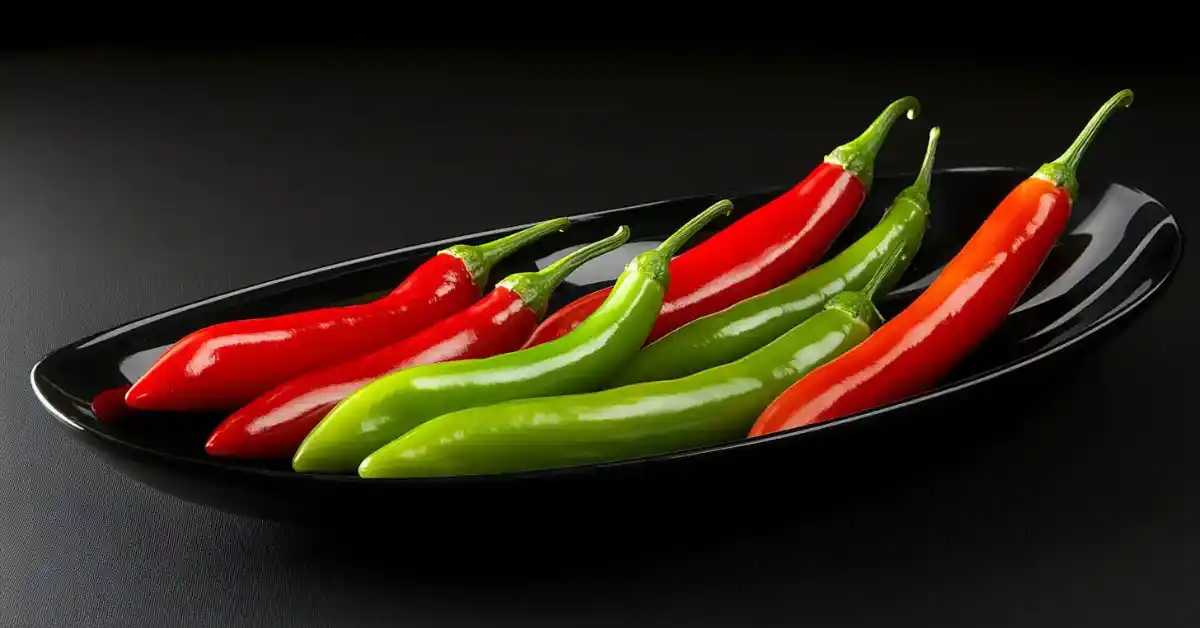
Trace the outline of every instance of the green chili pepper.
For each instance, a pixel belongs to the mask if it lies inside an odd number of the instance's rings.
[[[674,379],[738,359],[763,346],[819,311],[831,296],[845,290],[859,290],[874,274],[893,249],[903,248],[909,261],[915,255],[923,240],[930,211],[928,195],[940,128],[931,130],[923,163],[914,184],[900,192],[875,227],[835,257],[781,286],[684,325],[641,350],[609,385],[615,387],[637,382]],[[883,281],[882,289],[885,293],[907,269],[907,263],[895,268]]]
[[[770,402],[804,375],[865,340],[882,321],[872,301],[876,289],[907,252],[896,247],[862,292],[842,292],[829,299],[823,310],[760,349],[736,361],[673,380],[647,382],[587,393],[545,398],[529,398],[448,413],[428,421],[368,456],[359,467],[359,475],[366,478],[466,475],[534,470],[613,461],[705,446],[744,437]]]
[[[352,472],[367,455],[425,421],[456,410],[523,398],[583,392],[600,389],[645,342],[660,310],[669,281],[669,262],[681,246],[718,215],[729,215],[733,204],[725,199],[706,209],[654,249],[640,254],[627,265],[605,302],[574,331],[552,342],[488,358],[424,365],[392,373],[364,386],[335,406],[304,440],[293,457],[293,469],[303,472]]]

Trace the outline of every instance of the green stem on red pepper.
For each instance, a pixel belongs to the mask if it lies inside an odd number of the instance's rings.
[[[1130,107],[1134,99],[1133,91],[1127,89],[1119,92],[1113,96],[1098,110],[1094,114],[1085,127],[1060,157],[1043,165],[1036,171],[1035,176],[1048,181],[1067,190],[1073,199],[1077,196],[1079,184],[1076,175],[1081,158],[1103,125],[1119,107]]]
[[[533,225],[511,234],[492,241],[476,245],[454,245],[444,250],[444,252],[459,258],[468,269],[477,286],[484,286],[492,269],[496,264],[516,251],[554,231],[561,231],[569,225],[567,219],[555,219]]]
[[[564,279],[584,264],[590,262],[599,254],[611,252],[629,239],[630,231],[627,226],[621,226],[617,232],[607,238],[594,242],[567,255],[538,272],[520,273],[512,275],[497,284],[510,290],[518,295],[524,304],[540,318],[545,314],[551,294]]]
[[[875,121],[858,137],[834,149],[825,159],[826,163],[835,164],[856,175],[869,190],[874,179],[874,168],[876,157],[894,123],[902,115],[906,115],[911,120],[915,119],[920,111],[919,101],[913,97],[905,97],[892,102]]]

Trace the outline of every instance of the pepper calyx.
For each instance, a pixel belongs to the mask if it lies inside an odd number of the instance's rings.
[[[860,136],[834,149],[824,159],[825,163],[836,165],[856,176],[867,189],[871,188],[874,178],[874,166],[877,155],[884,143],[890,130],[903,113],[910,120],[914,120],[919,115],[921,107],[917,97],[906,96],[891,103]]]

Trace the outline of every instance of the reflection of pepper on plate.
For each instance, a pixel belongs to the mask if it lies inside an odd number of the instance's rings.
[[[1099,109],[1069,148],[1058,159],[1045,164],[1008,194],[925,291],[862,344],[799,381],[778,397],[757,421],[749,436],[757,436],[819,423],[898,401],[927,390],[1002,324],[1032,280],[1066,227],[1078,189],[1076,174],[1081,158],[1101,127],[1117,108],[1131,105],[1134,92],[1123,89]]]
[[[893,101],[859,137],[835,149],[797,185],[675,258],[671,263],[672,280],[657,320],[646,342],[652,342],[692,320],[728,307],[744,299],[781,285],[818,260],[857,213],[873,184],[875,159],[894,123],[905,113],[913,120],[920,110],[919,100],[910,96]],[[575,328],[603,302],[610,288],[601,289],[559,308],[540,325],[525,346],[530,347],[555,339]]]
[[[698,215],[652,250],[640,254],[628,263],[602,307],[571,333],[552,342],[488,358],[424,365],[389,374],[358,390],[336,406],[307,436],[292,459],[296,471],[329,472],[353,472],[368,454],[422,422],[454,410],[524,397],[547,396],[595,390],[603,386],[643,344],[655,321],[670,281],[669,262],[676,252],[714,218],[731,213],[732,203],[724,199]]]
[[[205,449],[212,455],[245,458],[290,458],[314,426],[341,400],[372,381],[391,372],[423,364],[488,357],[517,350],[544,315],[551,294],[565,278],[581,265],[623,245],[630,236],[630,229],[623,225],[615,234],[570,253],[540,271],[517,273],[504,278],[488,295],[468,308],[405,339],[362,356],[302,375],[267,392],[225,419],[210,436]]]
[[[224,322],[191,333],[168,349],[125,395],[128,406],[140,410],[187,411],[234,410],[277,385],[313,369],[362,354],[408,336],[478,301],[486,285],[493,266],[524,246],[568,226],[568,220],[559,217],[481,245],[456,245],[445,249],[418,267],[391,293],[370,303],[316,309],[282,315]]]

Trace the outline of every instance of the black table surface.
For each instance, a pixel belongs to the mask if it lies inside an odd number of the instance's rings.
[[[938,166],[1037,165],[1058,155],[1098,105],[1120,88],[1134,88],[1137,102],[1112,120],[1085,159],[1083,181],[1118,181],[1147,190],[1176,212],[1187,236],[1194,222],[1194,146],[1200,143],[1186,75],[1129,66],[1101,68],[864,59],[834,63],[810,56],[474,54],[347,52],[264,53],[90,52],[9,55],[0,65],[0,584],[0,624],[7,626],[645,625],[888,626],[1196,625],[1200,617],[1194,586],[1200,579],[1199,422],[1191,408],[1200,272],[1187,252],[1171,290],[1131,326],[1062,375],[1053,395],[1026,401],[1020,426],[926,464],[926,471],[875,493],[852,496],[788,522],[757,526],[751,509],[738,531],[707,530],[685,545],[618,540],[602,555],[570,554],[590,541],[572,538],[569,517],[547,524],[547,542],[502,565],[444,545],[439,559],[371,561],[376,545],[323,538],[312,530],[232,516],[153,491],[120,475],[52,424],[30,390],[27,371],[44,353],[82,336],[183,302],[346,258],[495,227],[698,192],[739,190],[794,181],[898,96],[913,93],[925,103],[918,129],[899,128],[880,157],[880,171],[913,171],[932,123],[943,127]]]

